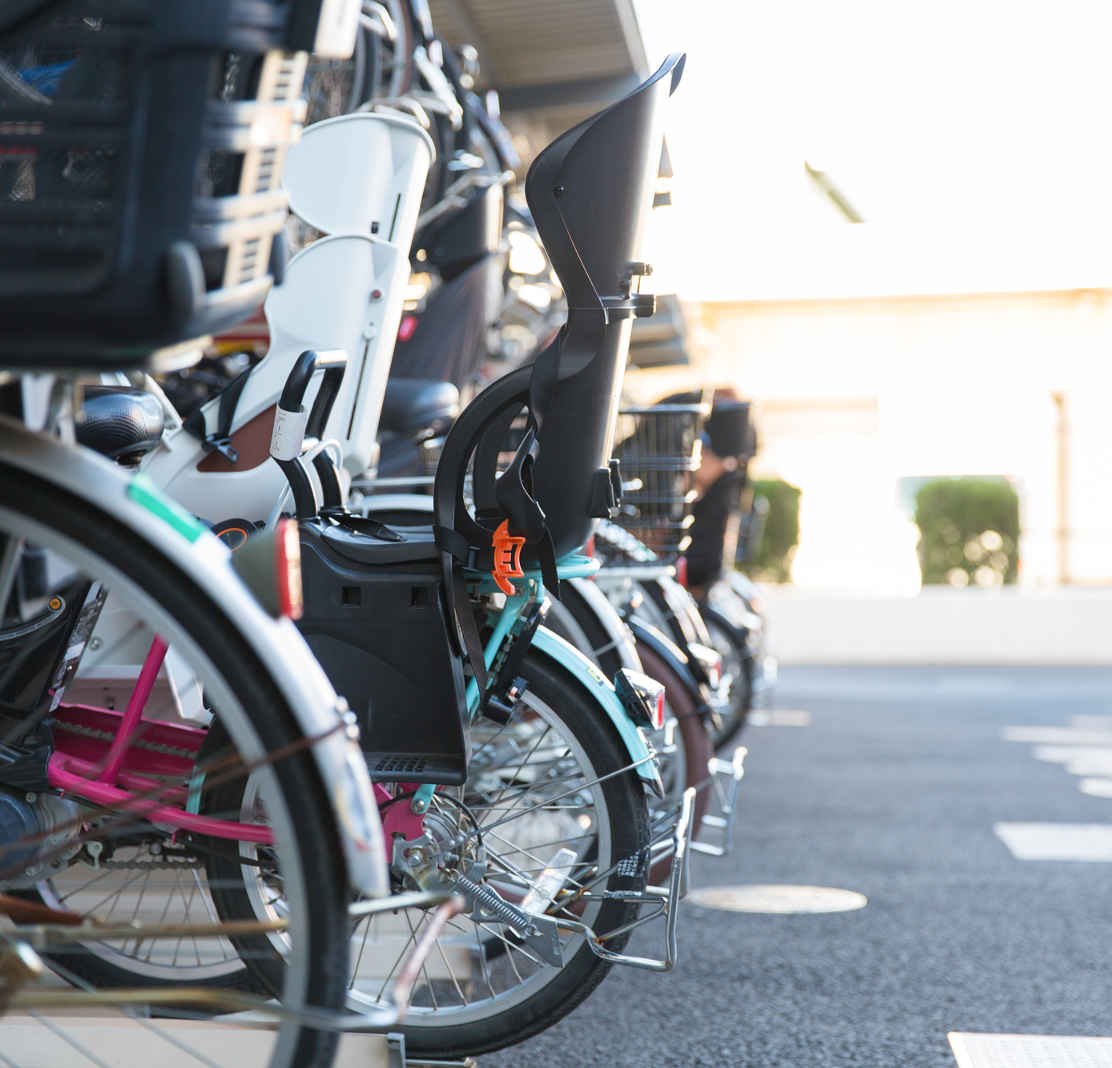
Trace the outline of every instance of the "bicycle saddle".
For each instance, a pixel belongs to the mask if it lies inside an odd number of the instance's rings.
[[[452,383],[424,379],[391,377],[387,382],[379,424],[380,430],[389,431],[408,436],[427,430],[431,437],[446,430],[459,411],[459,391]]]
[[[82,415],[76,426],[76,437],[80,444],[122,464],[135,464],[159,444],[164,428],[164,414],[162,406],[153,395],[140,389],[110,385],[91,385],[85,387]]]

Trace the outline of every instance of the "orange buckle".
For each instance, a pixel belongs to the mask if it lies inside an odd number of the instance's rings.
[[[491,574],[500,590],[508,596],[516,595],[516,589],[507,579],[524,577],[520,559],[521,550],[525,543],[526,538],[510,535],[508,528],[508,520],[503,520],[492,536],[493,558],[494,566]]]

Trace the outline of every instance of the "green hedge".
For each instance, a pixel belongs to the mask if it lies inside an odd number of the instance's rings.
[[[1016,583],[1018,573],[1019,503],[1015,488],[1004,479],[963,477],[932,480],[922,486],[916,496],[915,521],[920,530],[919,556],[923,584],[936,584],[989,586]]]
[[[753,498],[763,498],[768,505],[759,542],[752,548],[742,566],[745,572],[761,580],[775,582],[790,582],[792,558],[799,539],[799,513],[801,490],[782,479],[756,480],[752,483]]]

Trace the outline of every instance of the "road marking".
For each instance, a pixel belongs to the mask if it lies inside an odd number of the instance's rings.
[[[1045,761],[1052,762],[1068,763],[1079,757],[1088,756],[1107,758],[1112,758],[1112,746],[1058,745],[1036,745],[1032,751],[1033,758]]]
[[[797,709],[756,709],[751,711],[747,720],[747,725],[754,726],[771,726],[806,727],[811,725],[811,715],[809,711]]]
[[[947,1036],[959,1068],[1112,1068],[1112,1038],[1032,1035],[968,1033],[952,1032]]]
[[[718,910],[765,914],[826,913],[851,911],[863,908],[869,903],[865,896],[857,892],[835,888],[794,885],[752,884],[746,885],[709,887],[692,890],[685,900],[689,903]]]
[[[1112,716],[1108,715],[1075,715],[1070,718],[1071,724],[1075,727],[1086,729],[1101,730],[1112,733]]]
[[[1063,764],[1068,772],[1075,775],[1112,775],[1112,747],[1084,746],[1036,746],[1032,753],[1035,759]]]
[[[1081,727],[1025,726],[1008,726],[1003,728],[1002,736],[1004,740],[1031,744],[1093,746],[1103,746],[1112,747],[1112,731],[1106,730],[1085,729]]]
[[[994,830],[1017,860],[1035,860],[1112,862],[1112,825],[1100,824],[1040,823],[1022,823],[1002,822],[994,824]]]
[[[1079,784],[1079,790],[1083,793],[1097,797],[1112,798],[1112,778],[1084,778]]]

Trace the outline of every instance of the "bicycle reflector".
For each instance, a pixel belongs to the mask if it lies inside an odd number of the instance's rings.
[[[295,519],[282,519],[273,530],[252,531],[240,544],[231,555],[232,568],[271,617],[296,619],[301,618],[303,606],[301,575],[299,527]]]
[[[614,681],[615,690],[624,707],[636,724],[658,730],[664,726],[665,687],[654,679],[640,672],[622,668],[616,673]]]
[[[275,556],[276,575],[280,615],[293,620],[300,619],[303,611],[303,596],[300,553],[300,539],[298,521],[288,518],[279,520]]]
[[[690,643],[686,648],[704,674],[708,683],[712,689],[717,688],[722,678],[722,656],[718,651],[697,643]]]

